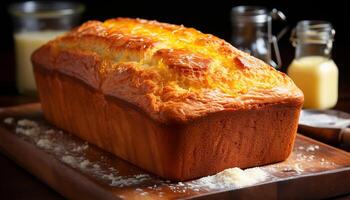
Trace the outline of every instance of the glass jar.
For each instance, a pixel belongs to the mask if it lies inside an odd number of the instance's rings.
[[[286,18],[283,13],[275,9],[268,11],[265,7],[251,6],[238,6],[232,8],[231,12],[232,34],[231,42],[235,47],[248,53],[264,61],[272,66],[276,68],[281,67],[281,60],[280,56],[277,42],[277,38],[281,37],[285,33],[285,29],[281,31],[278,37],[273,35],[272,34],[272,19],[278,19],[284,21]],[[272,53],[272,47],[274,48],[276,63],[272,58],[271,51]]]
[[[291,36],[291,41],[295,49],[295,58],[288,68],[287,72],[299,88],[303,91],[305,99],[304,104],[304,108],[323,109],[327,109],[332,107],[337,103],[338,95],[338,69],[331,57],[331,54],[335,31],[330,23],[325,21],[311,21],[305,20],[298,23]]]
[[[79,23],[81,14],[84,10],[84,6],[78,3],[41,1],[30,1],[26,2],[16,3],[9,6],[9,11],[13,19],[14,35],[16,58],[16,83],[17,89],[20,94],[36,94],[36,88],[30,57],[34,50],[49,41],[69,30]]]

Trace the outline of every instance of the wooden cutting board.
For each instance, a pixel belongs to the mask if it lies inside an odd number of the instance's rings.
[[[67,198],[74,199],[202,199],[318,199],[346,194],[350,194],[350,154],[346,152],[332,147],[300,135],[297,136],[293,152],[287,161],[265,166],[259,168],[267,175],[264,180],[260,180],[252,185],[243,186],[231,185],[223,187],[217,187],[198,180],[177,183],[163,180],[136,167],[68,133],[62,131],[47,123],[42,116],[40,104],[36,103],[7,108],[0,108],[0,150],[9,157]]]

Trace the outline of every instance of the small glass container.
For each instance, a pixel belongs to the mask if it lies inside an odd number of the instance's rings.
[[[36,88],[30,57],[34,50],[49,41],[71,29],[79,23],[81,14],[84,10],[84,6],[78,3],[47,1],[28,1],[10,5],[8,9],[13,19],[14,35],[16,58],[16,84],[19,94],[36,94]]]
[[[274,9],[271,11],[264,7],[254,6],[238,6],[232,8],[231,12],[231,16],[232,32],[231,42],[235,47],[248,53],[264,61],[274,67],[277,68],[281,67],[281,60],[277,40],[285,33],[286,29],[282,29],[282,31],[276,36],[272,34],[272,20],[278,20],[285,21],[286,19],[285,15],[280,11]],[[276,62],[272,58],[272,49],[274,49]]]
[[[331,57],[331,54],[335,31],[330,23],[326,21],[313,21],[305,20],[298,23],[291,36],[291,41],[295,49],[295,57],[294,59],[288,68],[287,72],[299,88],[303,91],[305,99],[304,102],[304,108],[323,109],[327,109],[333,107],[337,103],[338,95],[338,69]]]

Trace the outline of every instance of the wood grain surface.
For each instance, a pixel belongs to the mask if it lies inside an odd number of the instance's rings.
[[[178,183],[163,180],[136,167],[94,146],[89,144],[70,134],[63,132],[47,123],[41,116],[40,104],[28,104],[26,105],[0,109],[0,150],[13,160],[64,196],[71,199],[117,199],[121,198],[134,199],[228,199],[236,198],[241,199],[294,199],[325,198],[350,193],[350,154],[346,152],[315,141],[298,134],[293,152],[288,160],[281,163],[259,167],[271,176],[265,180],[250,186],[240,188],[234,187],[215,189],[211,189],[204,186],[192,187],[193,181]],[[40,128],[38,135],[32,136],[20,134],[15,124],[21,119],[27,119],[37,122]],[[14,122],[6,124],[3,119],[13,116]],[[45,140],[49,140],[50,147],[43,145]]]

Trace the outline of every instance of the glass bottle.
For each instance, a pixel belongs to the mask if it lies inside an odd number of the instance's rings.
[[[248,53],[264,61],[272,66],[276,68],[281,67],[281,60],[280,56],[277,42],[277,38],[281,37],[285,32],[285,28],[276,36],[272,34],[272,21],[277,19],[285,21],[285,17],[283,13],[275,9],[270,11],[263,7],[255,6],[238,6],[232,8],[231,12],[232,34],[231,42],[235,47]],[[274,48],[276,63],[272,58],[271,51],[272,53],[272,47]]]
[[[312,21],[306,20],[304,21],[300,21],[292,33],[291,40],[294,47],[295,45],[295,58],[288,68],[287,72],[299,88],[303,91],[305,99],[304,104],[304,108],[323,109],[327,109],[333,107],[337,103],[338,95],[338,69],[331,57],[331,53],[335,32],[335,31],[330,23],[325,21]]]
[[[14,36],[16,56],[16,84],[18,92],[22,94],[36,95],[36,88],[30,57],[33,51],[50,40],[60,35],[78,25],[81,14],[84,10],[84,6],[82,4],[71,2],[49,1],[29,1],[16,3],[9,6],[9,11],[12,16],[13,20]]]

